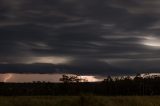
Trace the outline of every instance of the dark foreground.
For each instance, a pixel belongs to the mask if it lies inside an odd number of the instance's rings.
[[[155,96],[160,95],[160,80],[156,81],[157,80],[151,81],[146,81],[146,82],[128,80],[126,81],[105,82],[89,83],[0,83],[0,96],[40,96],[38,95],[45,96],[74,96],[87,95],[106,96]]]
[[[121,96],[115,97],[111,97],[93,96],[52,96],[25,96],[7,97],[2,97],[1,95],[0,100],[0,106],[160,106],[160,97],[152,96],[149,97],[145,96],[146,97],[138,96],[133,96],[119,97]]]

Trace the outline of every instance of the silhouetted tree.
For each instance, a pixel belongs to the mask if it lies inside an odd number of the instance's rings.
[[[70,76],[64,75],[63,74],[61,79],[60,77],[60,81],[64,82],[65,83],[72,83],[70,82],[74,83],[73,82],[79,83],[78,82],[86,81],[86,80],[81,78],[77,75],[72,75]]]
[[[62,78],[60,78],[60,82],[61,81],[65,83],[69,83],[70,81],[70,80],[69,76],[65,75],[62,75]]]
[[[106,82],[112,82],[113,80],[111,76],[108,76],[107,78],[102,81]]]

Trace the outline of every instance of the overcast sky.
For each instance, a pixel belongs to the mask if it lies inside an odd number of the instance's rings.
[[[160,0],[0,0],[0,73],[67,73],[89,75],[113,75],[132,74],[146,72],[160,72]]]

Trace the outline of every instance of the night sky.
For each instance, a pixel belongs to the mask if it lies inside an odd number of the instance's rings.
[[[109,75],[130,75],[138,73],[151,72],[160,72],[160,0],[0,0],[0,73],[41,73],[45,74],[56,73],[62,73],[86,75],[106,76]]]

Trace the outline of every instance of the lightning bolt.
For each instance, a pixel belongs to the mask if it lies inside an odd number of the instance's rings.
[[[3,82],[7,82],[8,80],[12,78],[13,75],[11,74],[7,74],[4,79]]]

